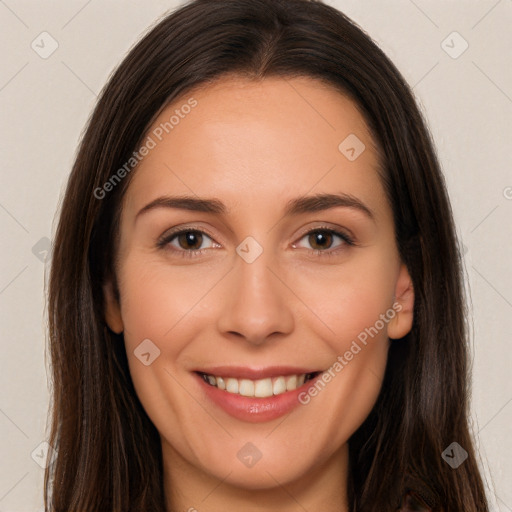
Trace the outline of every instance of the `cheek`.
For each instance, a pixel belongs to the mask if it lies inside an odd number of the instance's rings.
[[[146,338],[163,341],[169,339],[172,343],[165,343],[165,350],[178,351],[182,348],[180,344],[180,337],[172,336],[183,321],[188,324],[201,307],[201,300],[207,290],[213,288],[216,280],[216,272],[210,272],[205,268],[198,268],[193,270],[163,264],[143,255],[138,255],[126,260],[120,280],[121,306],[121,312],[125,329],[125,338],[129,339],[131,343],[139,343]]]
[[[389,341],[382,339],[375,339],[366,346],[358,342],[336,359],[328,374],[327,382],[322,382],[315,387],[316,396],[300,397],[310,402],[304,406],[311,408],[307,415],[311,422],[312,431],[324,431],[324,438],[331,441],[322,445],[322,449],[319,453],[319,458],[330,455],[334,447],[339,447],[346,443],[369,415],[376,402],[382,387],[382,380],[385,370]]]
[[[181,366],[189,351],[194,351],[194,342],[201,328],[210,324],[211,313],[208,309],[208,294],[225,273],[224,269],[214,269],[199,265],[174,267],[144,253],[135,251],[124,260],[118,281],[121,298],[121,311],[124,327],[124,340],[132,379],[138,396],[146,411],[160,431],[180,432],[182,425],[194,423],[185,417],[198,411],[190,407],[189,397],[183,391],[188,376]],[[137,357],[149,352],[149,357]]]
[[[295,272],[294,283],[294,290],[311,312],[311,321],[315,323],[336,354],[345,352],[353,339],[364,338],[365,329],[372,329],[376,323],[380,338],[385,339],[387,335],[387,320],[382,324],[381,317],[387,313],[394,314],[392,308],[398,264],[392,253],[369,252],[356,254],[346,264],[327,266],[321,269],[310,267]]]
[[[310,408],[307,416],[313,431],[323,431],[326,439],[331,439],[332,443],[324,443],[318,457],[328,456],[333,447],[343,445],[365,420],[375,404],[381,389],[386,366],[389,344],[387,333],[387,296],[384,289],[377,291],[372,285],[366,288],[362,286],[355,289],[330,292],[319,310],[325,322],[334,333],[324,339],[331,355],[330,367],[316,384],[299,398],[306,408]],[[332,307],[332,301],[338,300],[338,307]]]
[[[121,311],[124,327],[124,341],[133,382],[142,403],[147,411],[156,410],[165,403],[173,405],[177,400],[166,400],[164,396],[166,391],[176,389],[171,384],[172,378],[170,374],[175,375],[176,365],[179,355],[189,343],[190,336],[185,336],[180,332],[185,325],[190,326],[190,313],[200,294],[193,286],[187,286],[161,265],[156,265],[148,256],[136,255],[126,258],[119,279],[119,287],[121,298]]]
[[[317,332],[329,347],[331,355],[330,370],[312,391],[301,398],[306,407],[311,407],[310,417],[318,429],[327,427],[330,436],[339,443],[345,442],[367,417],[376,401],[381,388],[387,360],[389,345],[387,326],[397,312],[392,308],[397,265],[392,253],[386,255],[376,253],[352,260],[344,266],[333,266],[310,275],[304,271],[296,282],[297,292],[312,309],[310,325],[316,325]]]
[[[200,300],[205,286],[212,280],[212,276],[201,275],[196,279],[190,279],[190,272],[183,272],[155,262],[145,255],[133,255],[125,260],[119,280],[121,299],[121,310],[124,326],[124,338],[131,377],[138,397],[146,412],[159,432],[164,433],[173,441],[173,445],[185,453],[191,452],[186,442],[190,435],[190,427],[201,410],[185,391],[188,377],[180,366],[180,357],[192,346],[198,324],[195,320],[201,308]],[[140,357],[142,353],[149,353],[149,358]]]

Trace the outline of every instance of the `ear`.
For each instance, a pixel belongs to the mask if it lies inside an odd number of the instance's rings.
[[[124,329],[119,302],[117,295],[114,291],[114,286],[111,279],[103,287],[105,307],[105,321],[110,329],[117,334],[120,334]]]
[[[392,339],[400,339],[410,332],[413,324],[414,308],[414,291],[411,277],[405,264],[402,263],[400,269],[395,290],[395,301],[392,308],[396,311],[396,315],[392,318],[388,324],[388,336]]]

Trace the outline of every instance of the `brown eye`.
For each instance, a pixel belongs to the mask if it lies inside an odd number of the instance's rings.
[[[332,243],[333,236],[331,232],[327,231],[322,231],[316,230],[318,231],[311,232],[308,236],[308,240],[310,244],[313,249],[318,250],[327,249],[331,247]]]
[[[179,256],[190,257],[201,255],[205,250],[220,246],[213,239],[201,230],[191,229],[182,229],[182,230],[169,233],[164,235],[157,243],[157,247],[167,250]],[[207,245],[209,240],[210,245]]]
[[[203,240],[203,236],[202,232],[189,230],[190,231],[184,231],[175,235],[179,244],[180,248],[187,250],[199,250]]]
[[[330,229],[314,229],[304,235],[301,239],[306,239],[311,251],[314,251],[316,254],[325,253],[325,255],[331,255],[344,248],[354,245],[354,241],[347,235],[343,233]],[[336,238],[340,240],[336,245]],[[296,243],[293,247],[299,247]]]

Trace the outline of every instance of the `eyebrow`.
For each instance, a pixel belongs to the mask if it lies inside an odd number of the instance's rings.
[[[374,212],[360,200],[354,196],[345,193],[337,194],[322,193],[309,196],[301,196],[290,200],[285,204],[284,217],[308,213],[323,211],[337,207],[342,207],[354,209],[363,213],[372,220],[375,220]],[[201,198],[190,196],[161,196],[152,201],[145,206],[137,213],[136,218],[148,212],[157,208],[163,208],[180,209],[189,211],[209,213],[219,215],[229,214],[229,210],[223,202],[215,198]]]

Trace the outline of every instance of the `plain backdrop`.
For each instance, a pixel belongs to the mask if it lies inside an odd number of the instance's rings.
[[[45,428],[50,395],[45,352],[44,284],[49,265],[45,257],[54,230],[54,218],[84,125],[107,78],[129,49],[154,22],[181,3],[176,1],[50,0],[0,0],[0,47],[3,51],[0,69],[0,211],[1,241],[0,306],[1,313],[0,414],[0,512],[41,510],[47,432]],[[412,86],[430,126],[447,181],[459,235],[464,246],[468,293],[471,299],[473,377],[472,410],[473,426],[493,511],[512,511],[512,394],[510,332],[512,305],[511,237],[512,229],[512,174],[510,160],[512,113],[512,0],[332,0],[327,2],[346,13],[368,32],[395,63]]]

